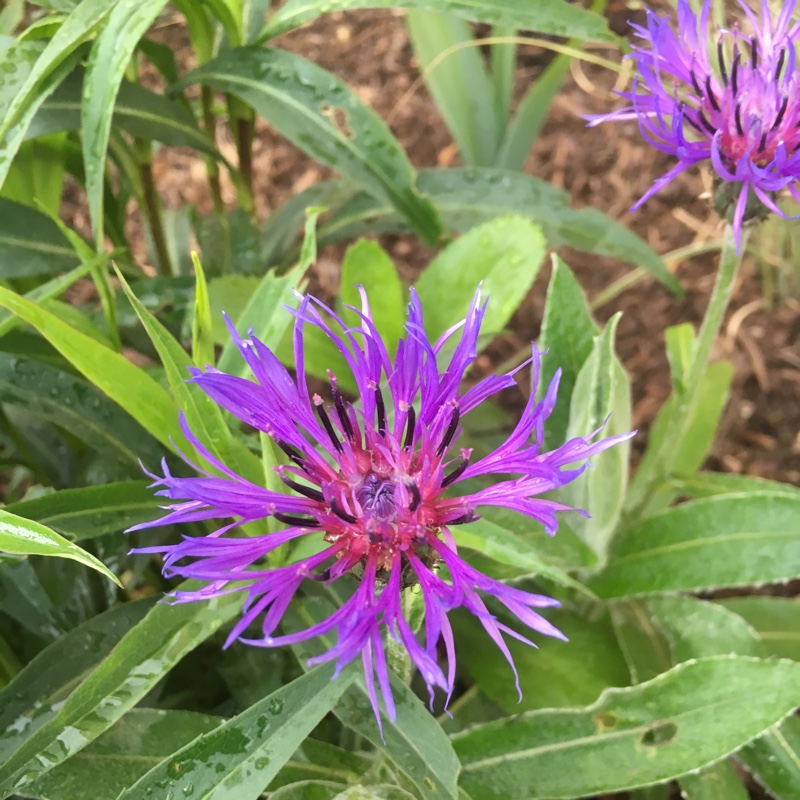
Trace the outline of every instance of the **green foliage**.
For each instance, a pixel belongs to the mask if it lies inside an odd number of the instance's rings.
[[[463,766],[462,783],[469,795],[485,798],[571,798],[595,792],[613,792],[668,780],[729,755],[793,709],[800,686],[800,665],[786,661],[769,661],[731,656],[718,656],[684,663],[644,684],[626,689],[608,689],[593,706],[579,709],[535,711],[475,727],[453,739]],[[585,766],[575,770],[576,762]]]
[[[292,317],[321,248],[347,241],[338,294],[320,297],[361,337],[359,284],[370,297],[372,319],[393,357],[404,329],[410,286],[382,234],[414,234],[430,251],[414,282],[433,338],[460,322],[479,282],[489,302],[470,385],[500,358],[519,365],[531,351],[504,331],[536,283],[548,251],[562,246],[634,264],[677,292],[677,281],[645,241],[595,207],[571,208],[566,193],[519,169],[582,42],[614,42],[598,1],[590,10],[565,0],[290,0],[276,7],[265,0],[175,0],[172,22],[184,23],[195,68],[148,32],[167,6],[164,0],[50,0],[33,4],[7,3],[0,12],[0,605],[0,797],[109,800],[170,797],[419,800],[571,798],[634,790],[634,799],[666,798],[674,780],[687,800],[744,800],[742,768],[779,800],[800,796],[800,723],[791,714],[800,696],[800,603],[794,598],[751,592],[800,578],[800,490],[768,480],[700,471],[714,441],[734,372],[728,363],[707,363],[739,262],[727,238],[708,317],[697,334],[686,324],[664,332],[673,385],[630,486],[628,444],[598,454],[583,476],[546,499],[587,510],[592,516],[565,515],[553,540],[528,518],[498,507],[451,531],[463,558],[492,578],[559,598],[563,607],[542,612],[570,641],[536,636],[535,647],[509,636],[521,697],[503,652],[488,641],[483,618],[455,609],[451,617],[458,656],[448,717],[434,717],[396,642],[389,641],[397,720],[382,712],[380,731],[359,659],[331,681],[331,667],[306,663],[337,645],[333,632],[288,648],[221,647],[245,600],[236,583],[206,603],[155,602],[166,593],[199,589],[164,576],[148,547],[215,530],[202,514],[179,528],[122,532],[158,517],[165,500],[143,479],[140,465],[181,478],[193,472],[180,453],[204,468],[178,423],[181,415],[216,460],[258,485],[280,492],[284,452],[213,402],[189,377],[196,367],[252,378],[222,314],[244,340],[255,336],[294,369]],[[333,11],[403,8],[424,78],[460,150],[463,168],[418,170],[381,118],[343,80],[285,48],[275,37]],[[538,403],[560,368],[559,397],[538,446],[548,451],[602,427],[602,437],[631,430],[630,381],[614,349],[619,316],[599,326],[567,261],[555,254],[537,344],[543,354]],[[315,184],[259,220],[253,193],[253,140],[264,123],[336,176]],[[187,204],[164,213],[154,154],[161,146],[189,148],[204,159],[214,211],[204,216]],[[516,34],[520,30],[571,40],[513,109]],[[513,402],[483,405],[461,419],[463,441],[478,460],[505,439],[518,418]],[[318,581],[287,609],[276,636],[323,621],[359,584]],[[322,333],[306,325],[306,370],[312,382],[334,373],[344,393],[357,390],[344,356]],[[66,185],[88,201],[87,230],[74,231],[58,218]],[[256,569],[292,563],[322,540],[313,534],[294,549],[284,546]],[[424,640],[426,623],[418,590],[409,590],[409,617]],[[147,257],[129,238],[131,209],[145,222]],[[244,524],[229,536],[271,535],[283,522]],[[492,26],[486,53],[476,47],[474,23]],[[497,603],[485,612],[511,627],[515,619]],[[708,593],[731,586],[748,595],[721,599]],[[222,185],[235,187],[236,208],[223,200]]]

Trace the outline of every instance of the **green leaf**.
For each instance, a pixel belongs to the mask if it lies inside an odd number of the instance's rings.
[[[572,58],[565,53],[559,53],[535,79],[518,104],[515,112],[506,126],[501,144],[495,162],[495,167],[522,172],[528,156],[546,120],[554,99],[560,90],[572,63]],[[579,50],[581,46],[580,40],[572,39],[566,45]]]
[[[58,710],[21,740],[14,738],[12,751],[0,764],[0,792],[19,791],[84,747],[108,729],[131,708],[184,656],[240,611],[242,598],[235,594],[211,599],[207,602],[178,605],[159,604],[138,624],[124,636],[108,655],[57,708]],[[181,584],[177,589],[184,590],[192,585]]]
[[[516,665],[522,697],[517,692],[512,671],[502,653],[491,641],[477,618],[464,611],[452,615],[458,653],[473,654],[461,663],[484,693],[498,705],[504,714],[515,715],[527,710],[581,705],[591,702],[608,686],[627,686],[629,682],[625,661],[616,642],[607,612],[598,604],[587,604],[559,609],[546,609],[543,613],[546,619],[566,635],[568,642],[542,636],[534,636],[535,649],[508,636],[507,644]],[[499,620],[526,636],[529,631],[502,611]]]
[[[24,295],[25,299],[35,303],[44,303],[60,295],[75,282],[86,275],[95,266],[90,262],[79,266],[62,275],[57,276],[41,284]],[[0,309],[0,339],[18,325],[20,320],[12,314],[4,309]]]
[[[197,255],[193,252],[192,259],[195,267],[196,283],[195,301],[192,326],[192,359],[197,367],[214,366],[215,360],[214,345],[212,327],[211,306],[208,287],[202,265]]]
[[[512,800],[555,799],[618,791],[663,782],[708,765],[732,753],[793,710],[800,695],[800,665],[787,661],[766,661],[739,656],[719,656],[687,662],[646,683],[624,689],[608,689],[594,704],[584,709],[534,711],[475,727],[452,739],[463,765],[461,784],[473,798]]]
[[[538,550],[546,562],[562,569],[570,571],[581,568],[590,568],[596,566],[597,558],[595,554],[575,532],[570,523],[574,516],[568,517],[562,515],[559,521],[558,534],[553,537],[540,537]],[[497,506],[482,509],[482,519],[504,528],[519,537],[528,538],[531,534],[532,524],[529,518],[514,511]]]
[[[254,275],[227,274],[213,279],[209,283],[209,295],[211,310],[211,318],[214,343],[224,347],[230,344],[230,334],[224,320],[223,311],[232,320],[238,319],[242,314],[262,280]]]
[[[773,656],[800,661],[800,599],[774,596],[749,596],[745,597],[730,598],[718,601],[723,607],[743,618],[756,632],[766,652]]]
[[[482,297],[490,299],[482,327],[482,332],[494,334],[501,332],[535,280],[545,255],[546,243],[540,229],[524,217],[505,217],[479,225],[451,243],[439,253],[421,275],[415,285],[424,309],[426,330],[434,340],[446,330],[463,319],[478,284],[482,282]]]
[[[121,532],[132,525],[152,519],[158,508],[158,501],[146,481],[128,481],[103,485],[62,490],[31,499],[7,505],[4,509],[21,517],[44,524],[75,541]]]
[[[353,680],[355,672],[352,667],[334,680],[330,679],[332,668],[325,666],[313,670],[264,698],[241,714],[170,755],[119,796],[118,800],[142,800],[163,792],[213,800],[255,800],[316,725],[334,705]]]
[[[63,193],[67,154],[72,145],[68,143],[65,134],[59,133],[21,144],[2,189],[2,196],[10,200],[36,208],[40,207],[46,210],[48,214],[58,214]]]
[[[778,800],[794,800],[800,790],[800,720],[796,715],[788,717],[759,738],[743,747],[737,754],[737,758],[754,777],[759,784],[764,787]]]
[[[751,476],[711,472],[699,472],[687,477],[676,477],[669,480],[670,485],[678,494],[693,498],[711,497],[722,494],[764,492],[782,493],[796,496],[800,496],[800,488],[793,485]]]
[[[83,85],[81,113],[81,137],[85,170],[87,200],[94,229],[96,249],[101,250],[104,242],[103,200],[105,168],[115,100],[124,75],[137,44],[165,5],[168,0],[119,0],[114,5],[91,49]]]
[[[340,287],[340,303],[361,309],[361,300],[356,286],[362,285],[368,296],[374,322],[386,345],[389,355],[393,357],[399,340],[405,333],[405,311],[404,290],[392,260],[381,246],[369,240],[361,239],[347,249],[343,260]],[[342,316],[350,325],[360,327],[362,323],[358,315],[344,307]]]
[[[117,276],[127,297],[161,358],[170,389],[177,405],[185,414],[188,424],[195,436],[224,464],[248,480],[258,483],[263,481],[263,473],[259,459],[247,449],[245,445],[234,438],[224,419],[221,408],[196,384],[187,382],[192,364],[190,357],[159,320],[145,308],[135,295],[120,271],[116,270]]]
[[[506,122],[490,111],[494,105],[493,91],[484,64],[482,52],[474,45],[472,30],[467,22],[455,15],[429,11],[411,11],[407,13],[406,20],[409,36],[426,85],[461,153],[464,162],[470,166],[493,166],[500,138],[500,127]]]
[[[147,89],[139,84],[122,81],[113,104],[112,124],[134,136],[150,141],[154,140],[169,146],[191,147],[219,159],[223,159],[206,133],[199,128],[192,114],[184,104]],[[81,128],[81,98],[84,80],[84,71],[79,69],[69,75],[42,105],[33,119],[25,135],[26,140],[50,133],[65,131],[75,131]]]
[[[43,525],[0,509],[0,551],[21,555],[31,555],[54,556],[73,560],[96,570],[121,586],[120,580],[99,560],[79,547]]]
[[[5,763],[8,757],[39,729],[57,714],[66,696],[83,677],[100,663],[127,632],[142,619],[153,604],[153,598],[120,605],[94,617],[59,637],[27,664],[0,693],[0,763]]]
[[[520,215],[528,217],[543,229],[549,246],[555,248],[564,245],[583,251],[631,262],[645,269],[676,293],[681,293],[680,285],[657,254],[638,236],[598,210],[588,207],[577,210],[570,208],[568,195],[544,181],[531,176],[499,169],[470,167],[464,168],[420,170],[416,186],[436,205],[448,229],[465,232],[482,223],[501,216]],[[334,212],[319,229],[320,245],[360,235],[369,231],[406,232],[410,229],[390,207],[360,192],[336,206],[325,200]],[[314,192],[332,194],[335,188],[327,182],[314,187]],[[306,205],[317,201],[303,200]]]
[[[676,453],[671,473],[678,476],[691,475],[701,466],[711,448],[715,438],[719,421],[728,397],[733,371],[731,362],[717,362],[708,365],[700,386],[698,400],[688,421],[687,433]],[[641,464],[658,463],[665,443],[665,425],[680,397],[674,393],[661,409],[651,429],[647,449]],[[662,487],[653,491],[646,507],[647,513],[651,514],[668,506],[677,494],[669,482]],[[637,506],[646,487],[634,479],[626,502],[628,509]]]
[[[57,637],[70,627],[61,610],[56,607],[35,570],[28,559],[23,557],[12,557],[0,552],[0,609],[38,639],[47,642]]]
[[[684,380],[690,368],[695,344],[695,335],[693,326],[689,323],[684,323],[679,325],[667,327],[664,333],[667,356],[669,362],[674,391],[681,394],[684,390]]]
[[[25,12],[24,0],[11,0],[5,4],[0,13],[0,34],[4,35],[8,34],[10,35],[17,26],[23,19]]]
[[[662,596],[648,598],[643,603],[660,629],[667,635],[671,652],[671,660],[676,663],[696,657],[734,653],[740,655],[761,655],[763,649],[755,630],[740,616],[716,604],[684,596]],[[693,774],[682,776],[679,781],[683,795],[689,800],[747,800],[748,795],[730,762],[723,762]]]
[[[101,798],[115,798],[127,787],[133,784],[150,769],[195,738],[212,730],[222,722],[221,718],[193,712],[156,709],[133,709],[111,728],[84,749],[27,787],[26,794],[45,800],[97,800]]]
[[[301,262],[293,269],[279,277],[273,272],[267,273],[251,296],[249,302],[242,313],[235,321],[235,326],[240,335],[248,335],[249,330],[253,328],[253,335],[275,352],[293,320],[292,315],[283,306],[297,307],[298,302],[294,294],[295,289],[301,289],[305,284],[303,276],[309,266]],[[248,373],[248,367],[235,344],[229,336],[218,361],[218,370],[243,377]]]
[[[318,66],[288,51],[246,47],[228,50],[187,75],[183,83],[198,83],[234,95],[247,103],[283,135],[309,155],[348,178],[376,197],[387,202],[401,214],[429,245],[435,244],[443,232],[437,209],[415,187],[415,173],[404,152],[383,121],[359,99],[349,86]]]
[[[208,277],[242,278],[255,279],[262,277],[270,262],[268,255],[270,248],[274,246],[271,236],[261,236],[261,228],[249,213],[240,207],[231,211],[222,213],[213,213],[200,217],[193,214],[192,222],[196,239],[202,253],[204,269]],[[302,224],[305,208],[298,217],[298,225]]]
[[[569,268],[555,253],[552,258],[553,269],[547,294],[540,338],[538,344],[541,351],[548,351],[543,358],[538,394],[543,397],[557,369],[561,370],[557,402],[545,429],[544,450],[550,450],[566,442],[570,404],[578,374],[592,351],[595,338],[600,332],[589,311],[584,293]]]
[[[671,656],[671,644],[648,610],[643,601],[635,598],[609,603],[609,610],[615,635],[628,667],[632,682],[638,684],[650,680],[667,671],[673,664]]]
[[[47,216],[33,209],[0,197],[0,279],[15,278],[57,273],[76,269],[80,260],[58,228]]]
[[[8,309],[39,331],[73,366],[126,411],[157,439],[173,451],[176,445],[187,451],[189,446],[179,427],[175,407],[167,392],[149,375],[120,354],[100,344],[24,298],[0,286],[0,306]]]
[[[558,585],[569,587],[585,592],[583,585],[573,579],[564,571],[549,563],[544,556],[549,542],[541,530],[536,530],[535,524],[528,522],[529,529],[520,535],[487,519],[483,518],[475,522],[459,526],[453,530],[453,536],[458,546],[473,550],[502,565],[514,567],[520,574],[537,575],[551,580]]]
[[[728,760],[706,768],[698,773],[682,776],[679,780],[683,800],[749,800],[749,795],[742,783],[741,779]]]
[[[308,780],[285,786],[274,792],[269,794],[270,800],[414,800],[415,795],[395,785],[381,784],[371,784],[367,786],[360,782],[354,786],[332,781]]]
[[[17,406],[38,417],[53,423],[76,436],[89,446],[115,460],[122,459],[136,466],[140,458],[158,460],[162,450],[151,437],[123,411],[89,383],[68,372],[34,360],[29,360],[0,352],[0,401]]]
[[[39,49],[40,43],[23,42],[16,46],[13,59],[16,63],[15,75],[4,75],[4,88],[0,103],[3,112],[0,116],[0,187],[4,181],[14,157],[25,136],[28,127],[40,106],[70,72],[82,55],[80,46],[93,35],[97,27],[115,6],[114,0],[83,0],[60,24],[33,64],[30,63],[31,49]],[[27,58],[19,59],[20,51],[24,51]]]
[[[631,429],[630,380],[613,350],[619,315],[615,315],[596,339],[591,353],[578,372],[571,397],[569,421],[565,439],[585,437],[602,427],[598,436],[604,437],[628,433]],[[621,514],[628,482],[628,467],[630,446],[629,439],[591,458],[592,467],[581,477],[555,492],[558,500],[573,508],[586,510],[591,514],[591,518],[579,517],[570,523],[576,532],[602,558],[605,554]]]
[[[763,654],[757,633],[742,617],[717,604],[685,596],[659,596],[647,598],[643,603],[658,626],[665,634],[670,644],[672,660],[675,664],[694,658],[730,654],[759,656]]]
[[[269,22],[260,35],[260,39],[272,37],[317,18],[324,13],[365,8],[389,8],[422,9],[449,13],[472,22],[481,22],[535,31],[552,35],[600,41],[613,41],[615,37],[609,32],[605,20],[599,15],[568,4],[560,0],[538,0],[534,3],[521,3],[516,0],[474,0],[467,2],[460,0],[289,0],[272,15]]]
[[[601,597],[617,597],[641,594],[708,589],[788,580],[800,575],[800,498],[777,493],[762,492],[753,494],[728,495],[692,501],[648,518],[625,528],[615,537],[607,566],[589,582],[588,586]]]

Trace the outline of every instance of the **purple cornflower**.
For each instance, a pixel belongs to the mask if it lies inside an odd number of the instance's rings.
[[[720,29],[715,48],[710,42],[709,19],[712,0],[706,0],[697,16],[687,0],[677,0],[678,32],[673,31],[667,19],[647,10],[647,27],[633,26],[645,45],[635,47],[632,56],[637,65],[632,91],[619,94],[632,104],[613,113],[589,117],[591,126],[607,120],[637,120],[643,137],[653,146],[676,157],[679,163],[657,180],[631,210],[638,207],[687,168],[709,159],[720,181],[730,184],[728,191],[721,193],[722,206],[733,206],[733,229],[738,248],[743,220],[756,216],[760,205],[785,218],[790,218],[775,204],[774,195],[785,188],[800,201],[800,73],[797,68],[796,46],[800,36],[800,22],[791,24],[797,0],[785,1],[774,19],[767,0],[761,0],[761,20],[743,0],[738,0],[752,27],[752,36],[743,35],[735,22],[732,29]],[[757,201],[748,206],[751,190]]]
[[[350,329],[322,302],[306,295],[294,312],[295,378],[282,366],[274,353],[254,337],[243,341],[229,322],[231,333],[257,382],[213,370],[193,370],[193,380],[225,410],[271,437],[290,463],[276,468],[289,493],[272,492],[237,475],[211,455],[181,419],[182,429],[196,450],[221,476],[197,468],[205,477],[175,478],[163,462],[164,477],[151,475],[171,502],[166,516],[135,528],[214,519],[232,520],[206,537],[185,536],[179,544],[143,548],[134,552],[164,553],[164,575],[198,579],[207,585],[195,591],[174,593],[176,602],[202,600],[235,590],[247,593],[243,614],[226,639],[264,647],[288,645],[336,631],[337,644],[308,664],[336,661],[335,674],[360,654],[371,702],[380,726],[375,676],[390,720],[395,718],[383,631],[405,648],[433,695],[434,686],[452,694],[455,674],[455,650],[448,612],[462,605],[475,615],[514,669],[503,633],[532,645],[527,638],[495,619],[480,594],[494,597],[531,630],[564,639],[563,635],[533,609],[560,605],[556,600],[510,587],[477,571],[460,557],[450,528],[476,519],[480,506],[504,506],[541,523],[550,535],[557,530],[556,511],[567,510],[562,504],[534,497],[576,479],[588,465],[584,460],[633,434],[598,440],[575,438],[549,453],[540,451],[544,423],[554,407],[559,374],[539,403],[532,393],[519,422],[505,443],[489,455],[473,461],[470,448],[451,453],[461,431],[461,420],[489,396],[515,385],[514,373],[489,376],[463,391],[462,381],[476,357],[479,332],[486,306],[477,291],[465,320],[431,343],[425,334],[420,300],[412,288],[406,330],[392,359],[374,324],[365,292],[361,289],[360,327]],[[318,326],[346,359],[359,392],[355,402],[348,401],[330,372],[330,401],[309,392],[305,370],[304,325]],[[305,581],[335,582],[349,575],[356,579],[354,594],[328,618],[298,632],[277,632],[283,614]],[[280,547],[303,537],[316,537],[318,553],[272,568],[259,562]],[[425,614],[423,645],[402,613],[401,592],[418,585]],[[250,537],[224,536],[238,525],[269,517],[285,526],[281,531]],[[483,476],[498,476],[489,487],[458,494],[459,482]],[[540,355],[534,344],[530,361],[534,392],[540,375]],[[260,618],[261,635],[250,639],[245,632]],[[443,640],[446,666],[441,668],[436,647]],[[445,346],[453,347],[449,363],[440,370]]]

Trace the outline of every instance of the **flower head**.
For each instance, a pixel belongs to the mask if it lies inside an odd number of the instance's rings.
[[[358,655],[362,658],[372,704],[380,725],[375,677],[389,717],[395,719],[383,633],[404,647],[429,688],[453,692],[456,652],[447,613],[462,605],[474,614],[514,668],[503,634],[532,643],[491,615],[481,595],[493,596],[527,627],[544,635],[564,637],[535,610],[559,605],[553,599],[508,586],[479,572],[461,559],[450,528],[477,519],[480,506],[503,506],[538,521],[552,534],[557,528],[555,513],[566,507],[535,496],[575,480],[587,466],[585,459],[630,436],[576,438],[550,452],[542,452],[543,426],[555,403],[558,374],[540,402],[531,396],[518,424],[504,444],[485,457],[473,460],[471,449],[456,448],[461,432],[461,420],[489,396],[516,385],[513,373],[485,378],[464,391],[462,381],[477,355],[478,337],[486,306],[477,292],[465,319],[432,343],[425,334],[420,300],[412,289],[405,338],[400,340],[393,361],[376,328],[363,289],[359,328],[352,329],[314,297],[304,297],[297,310],[294,338],[296,374],[293,378],[269,349],[254,337],[242,340],[230,324],[231,333],[256,380],[243,379],[212,369],[194,371],[192,379],[225,410],[268,435],[290,462],[276,469],[288,492],[275,492],[249,482],[215,459],[182,421],[184,433],[205,461],[222,475],[205,471],[203,477],[175,478],[164,463],[164,477],[151,476],[171,502],[164,517],[137,528],[211,519],[232,520],[206,537],[185,536],[179,544],[151,547],[136,551],[164,553],[164,575],[199,579],[206,584],[196,591],[175,593],[176,602],[200,600],[231,591],[246,592],[245,610],[227,638],[266,648],[291,644],[336,631],[337,644],[308,663],[336,662],[336,674]],[[347,400],[331,373],[329,400],[309,392],[304,365],[304,326],[320,327],[344,356],[358,390],[355,401]],[[326,619],[298,632],[278,631],[282,616],[306,581],[334,582],[356,577],[351,597]],[[262,561],[284,544],[315,536],[319,551],[282,565],[265,566]],[[425,613],[424,633],[420,642],[403,613],[401,593],[410,586],[418,586]],[[225,536],[238,525],[269,517],[286,527],[275,532],[251,537]],[[487,488],[458,491],[466,479],[497,475]],[[530,361],[534,390],[539,377],[540,355],[534,345]],[[445,668],[440,667],[438,644],[444,641]],[[441,370],[446,345],[453,352]],[[247,634],[260,621],[260,635]]]
[[[779,12],[773,17],[767,0],[761,0],[760,20],[743,0],[739,0],[752,32],[748,36],[737,25],[719,31],[714,43],[708,27],[712,0],[705,0],[699,14],[695,14],[688,0],[677,0],[678,32],[673,31],[668,20],[647,10],[647,27],[633,26],[645,44],[634,47],[636,70],[632,91],[619,94],[630,102],[628,107],[611,113],[590,117],[592,125],[608,120],[637,119],[642,135],[656,148],[677,157],[678,163],[657,181],[633,207],[638,207],[680,173],[700,161],[710,161],[719,181],[729,187],[722,197],[731,199],[733,228],[738,245],[743,221],[755,215],[753,206],[786,216],[775,202],[774,195],[785,188],[800,201],[800,72],[797,65],[796,46],[800,36],[800,22],[792,23],[796,0],[779,3]]]

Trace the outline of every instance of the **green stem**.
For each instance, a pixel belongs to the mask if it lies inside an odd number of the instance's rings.
[[[240,171],[244,185],[250,197],[253,198],[253,171],[252,152],[253,130],[253,120],[241,117],[236,120],[236,137]]]
[[[210,188],[215,212],[221,215],[224,211],[224,205],[222,197],[219,167],[215,159],[211,156],[206,156],[205,159]],[[201,86],[201,103],[205,130],[213,142],[216,140],[216,118],[213,108],[213,90],[207,86]]]
[[[254,136],[255,121],[253,109],[237,97],[228,95],[229,125],[236,144],[239,167],[240,180],[239,193],[239,204],[250,214],[254,213],[255,207],[253,196],[253,171],[252,148]]]
[[[635,268],[611,284],[605,289],[597,294],[590,302],[590,309],[594,310],[615,299],[623,292],[645,278],[653,278],[652,274],[643,268]],[[706,253],[720,250],[721,242],[714,241],[690,245],[676,249],[664,255],[662,259],[665,263],[678,262]]]
[[[152,168],[152,148],[148,142],[138,141],[137,148],[140,159],[139,167],[142,186],[145,211],[149,224],[158,261],[158,268],[159,274],[167,276],[173,274],[172,266],[163,223],[160,200],[156,188]]]
[[[687,373],[683,391],[678,395],[664,424],[662,440],[664,444],[656,457],[646,459],[642,464],[631,487],[628,500],[628,518],[633,521],[645,515],[655,487],[671,474],[676,459],[685,440],[698,401],[703,380],[711,352],[722,324],[741,261],[737,253],[732,228],[728,225],[725,231],[717,276],[707,311],[694,346],[691,365]],[[741,232],[740,252],[744,252],[748,233],[746,228]]]
[[[401,642],[397,642],[390,636],[386,636],[385,641],[387,662],[390,667],[403,681],[406,685],[410,685],[414,672],[414,667],[407,649]],[[419,611],[422,605],[418,600],[418,595],[407,589],[401,593],[402,612],[413,631],[417,630],[422,620]]]

